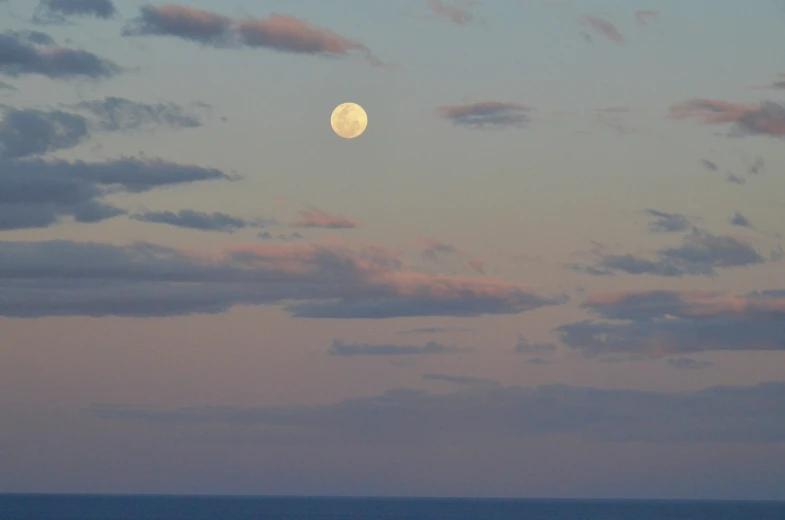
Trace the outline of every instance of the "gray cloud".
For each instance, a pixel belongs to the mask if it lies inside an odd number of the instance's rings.
[[[350,343],[335,339],[328,352],[332,355],[343,356],[347,357],[354,356],[364,356],[368,355],[379,356],[418,355],[441,354],[460,352],[463,350],[456,347],[444,345],[433,341],[428,342],[423,345],[370,344]]]
[[[603,255],[598,265],[592,266],[571,265],[573,268],[593,275],[609,275],[619,271],[636,275],[644,274],[667,277],[678,277],[688,275],[715,276],[717,269],[748,266],[762,263],[766,261],[756,249],[740,239],[731,236],[715,235],[694,227],[692,232],[684,238],[682,245],[675,248],[665,248],[656,252],[655,259],[642,258],[631,254],[617,255]]]
[[[30,37],[11,32],[0,33],[0,73],[12,76],[17,76],[25,74],[34,74],[46,76],[53,79],[62,79],[78,77],[83,77],[96,79],[110,77],[120,73],[123,69],[116,64],[87,51],[55,46],[50,43],[43,44],[31,41]]]
[[[684,215],[676,213],[667,213],[648,208],[645,213],[656,218],[657,219],[649,224],[649,231],[653,233],[666,232],[682,232],[692,228],[692,223],[690,219]]]
[[[81,222],[95,222],[126,213],[125,211],[108,204],[100,202],[100,198],[110,193],[123,192],[144,192],[160,187],[209,180],[230,180],[227,176],[218,170],[158,161],[142,161],[134,159],[125,159],[89,163],[78,161],[45,161],[40,159],[12,160],[0,158],[0,229],[18,229],[46,227],[56,223],[61,217],[70,216]]]
[[[87,121],[81,116],[61,111],[44,111],[33,109],[17,109],[0,106],[4,117],[0,122],[0,158],[18,158],[33,155],[43,154],[65,148],[71,148],[86,140],[88,136]]]
[[[672,106],[670,110],[670,117],[676,119],[693,118],[706,125],[734,123],[734,128],[730,136],[767,135],[774,137],[785,137],[785,106],[772,101],[762,101],[758,105],[739,103],[732,103],[708,99],[696,99]]]
[[[467,376],[457,375],[438,374],[434,373],[429,373],[422,376],[424,380],[447,382],[465,386],[475,386],[479,385],[486,386],[490,385],[493,386],[499,386],[500,384],[498,381],[490,379]]]
[[[685,358],[673,358],[668,360],[668,364],[673,367],[678,369],[685,370],[699,370],[707,368],[713,365],[711,362],[694,360],[690,358]]]
[[[455,126],[466,126],[480,129],[489,128],[505,128],[524,127],[529,121],[528,113],[530,109],[518,103],[485,101],[466,105],[442,106],[437,109],[437,115],[452,122]]]
[[[537,357],[530,359],[525,362],[526,364],[539,366],[551,364],[551,362],[550,362],[538,357]]]
[[[418,328],[412,329],[400,330],[395,333],[403,335],[424,334],[436,334],[450,332],[466,332],[472,329],[453,327],[427,327],[425,328]]]
[[[302,54],[320,54],[336,56],[361,55],[374,65],[382,64],[365,45],[324,28],[313,26],[299,19],[287,15],[271,14],[265,19],[250,18],[237,20],[212,12],[174,4],[161,6],[144,6],[140,8],[140,15],[127,24],[123,32],[124,36],[170,36],[218,47],[239,47],[262,48],[283,52]]]
[[[117,97],[108,97],[104,99],[82,102],[69,106],[69,108],[86,111],[98,118],[98,128],[105,131],[117,131],[136,130],[156,126],[166,126],[174,128],[190,128],[202,126],[202,119],[195,108],[207,108],[202,104],[198,107],[193,106],[187,108],[172,102],[161,102],[153,104],[148,104]]]
[[[716,171],[718,170],[718,166],[713,162],[706,159],[702,159],[702,165],[707,169],[711,171]]]
[[[542,436],[567,435],[595,442],[632,443],[785,442],[785,382],[772,382],[745,387],[715,387],[693,392],[665,393],[625,390],[604,390],[563,385],[552,385],[529,388],[488,385],[473,385],[455,393],[431,394],[414,390],[392,390],[375,397],[352,399],[329,405],[256,408],[216,407],[169,408],[103,404],[94,405],[84,410],[90,417],[110,421],[137,421],[168,427],[188,424],[196,433],[204,426],[216,424],[253,429],[260,441],[273,443],[405,446],[418,445],[447,445],[464,442],[500,442]]]
[[[621,353],[650,357],[716,350],[785,350],[785,291],[752,292],[744,296],[729,296],[713,293],[662,291],[624,292],[590,297],[583,305],[590,312],[610,321],[584,321],[563,325],[557,328],[565,345],[589,355]]]
[[[260,221],[248,220],[218,212],[210,213],[188,210],[182,210],[176,213],[170,211],[152,212],[148,212],[132,216],[134,220],[145,222],[166,224],[178,227],[208,231],[227,232],[231,233],[239,229],[243,229],[247,227],[259,227],[265,225]]]
[[[726,178],[727,181],[734,184],[742,185],[746,184],[746,179],[745,179],[734,174],[729,174]]]
[[[112,0],[40,0],[35,15],[36,19],[42,18],[43,19],[58,20],[65,16],[90,16],[105,19],[112,18],[117,12],[116,8]]]
[[[735,226],[753,228],[752,224],[747,217],[738,212],[737,211],[731,219],[730,223]]]
[[[533,354],[538,353],[553,352],[557,350],[557,345],[554,343],[529,343],[522,334],[519,333],[515,347],[515,352],[523,354]]]
[[[264,232],[259,232],[258,237],[264,240],[271,240],[276,239],[289,242],[294,241],[300,240],[305,238],[301,233],[295,232],[288,234],[280,234],[275,236],[265,230]]]
[[[52,316],[170,316],[200,313],[221,313],[236,305],[284,304],[286,310],[298,317],[385,318],[412,316],[478,316],[486,314],[516,314],[544,306],[565,303],[566,296],[542,297],[511,283],[447,276],[431,276],[404,270],[394,253],[372,245],[355,248],[332,244],[294,243],[268,245],[252,244],[230,247],[209,258],[189,254],[167,247],[141,243],[124,246],[66,241],[28,242],[0,242],[0,316],[29,317]],[[166,178],[164,168],[148,178],[122,164],[114,166],[96,166],[87,174],[72,165],[82,176],[94,182],[115,183],[125,180],[124,190],[138,191],[210,173],[193,167],[179,167]],[[28,198],[41,196],[39,184],[28,185]],[[133,179],[124,179],[131,172]]]

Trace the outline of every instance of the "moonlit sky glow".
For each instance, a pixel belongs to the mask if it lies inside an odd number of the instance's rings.
[[[785,44],[785,3],[773,0],[532,0],[270,1],[0,0],[0,492],[167,493],[785,499],[785,64],[778,57]],[[374,127],[358,139],[337,139],[328,124],[332,109],[348,99],[366,108]]]

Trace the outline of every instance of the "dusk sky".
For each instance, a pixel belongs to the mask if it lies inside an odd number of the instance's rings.
[[[125,0],[0,0],[0,492],[168,493],[552,497],[785,499],[785,63],[785,4],[780,0],[397,0],[187,0],[170,4]],[[359,103],[368,113],[368,129],[356,139],[341,139],[330,128],[330,113],[343,102]]]

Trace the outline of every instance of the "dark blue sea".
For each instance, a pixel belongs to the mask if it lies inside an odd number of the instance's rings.
[[[381,520],[785,520],[785,502],[747,502],[564,500],[443,499],[323,498],[190,497],[180,496],[96,496],[74,495],[0,495],[0,520]]]

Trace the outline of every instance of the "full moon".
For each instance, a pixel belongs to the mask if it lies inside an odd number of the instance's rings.
[[[338,136],[349,139],[357,137],[363,133],[367,127],[368,121],[367,115],[364,109],[357,104],[349,102],[337,106],[332,113],[331,118],[331,127]]]

